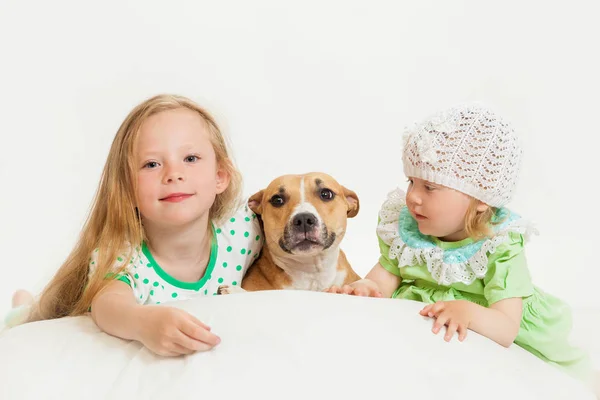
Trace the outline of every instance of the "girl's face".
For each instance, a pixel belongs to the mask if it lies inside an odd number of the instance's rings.
[[[409,211],[418,224],[419,231],[423,234],[439,238],[444,241],[458,241],[467,238],[465,230],[465,217],[472,199],[471,197],[458,191],[417,178],[409,177],[409,186],[407,191],[406,200]],[[478,206],[478,211],[484,211],[487,206],[482,203]]]
[[[160,112],[150,117],[141,125],[136,152],[138,173],[137,190],[138,208],[146,225],[165,227],[182,226],[202,219],[207,222],[210,209],[217,195],[223,192],[229,184],[229,175],[218,167],[214,150],[210,141],[207,124],[199,114],[186,108]]]

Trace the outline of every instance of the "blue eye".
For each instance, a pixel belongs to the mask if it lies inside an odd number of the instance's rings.
[[[199,160],[199,157],[198,157],[194,155],[190,155],[185,158],[186,162],[194,162]]]
[[[151,169],[156,167],[157,165],[158,167],[158,163],[154,161],[149,161],[151,162],[146,163],[143,168],[146,168]]]

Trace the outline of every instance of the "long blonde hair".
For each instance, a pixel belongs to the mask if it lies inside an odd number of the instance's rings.
[[[126,244],[140,244],[144,237],[144,232],[136,207],[136,183],[137,179],[134,153],[141,126],[148,117],[163,111],[184,108],[197,112],[207,124],[210,138],[215,152],[218,166],[230,176],[230,182],[226,190],[217,196],[209,212],[209,219],[219,222],[230,215],[239,204],[242,182],[241,175],[233,163],[225,138],[211,115],[191,100],[181,96],[164,94],[155,96],[141,103],[132,110],[122,123],[112,143],[90,213],[84,225],[78,241],[69,256],[42,292],[29,317],[29,321],[41,320],[80,315],[87,312],[93,299],[110,281],[104,278],[112,271],[114,260],[125,251]],[[88,280],[90,256],[95,249],[99,249],[99,257],[94,274]],[[128,254],[126,260],[130,259],[132,254]]]

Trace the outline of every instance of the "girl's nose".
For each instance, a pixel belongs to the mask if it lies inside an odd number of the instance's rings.
[[[177,181],[182,181],[184,180],[184,176],[181,170],[177,168],[170,168],[168,169],[167,169],[163,179],[163,183],[169,183]]]
[[[409,190],[407,194],[407,203],[411,205],[421,205],[422,201],[421,197],[417,191],[413,189]]]

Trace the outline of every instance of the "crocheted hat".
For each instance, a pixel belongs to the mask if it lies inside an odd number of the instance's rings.
[[[501,207],[511,200],[517,182],[523,153],[513,128],[497,114],[476,102],[450,108],[433,115],[406,131],[404,138],[403,163],[405,175],[422,179],[454,189],[469,195],[493,207]]]

